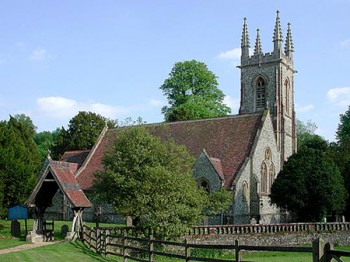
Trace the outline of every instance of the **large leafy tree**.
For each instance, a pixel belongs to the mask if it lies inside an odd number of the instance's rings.
[[[225,96],[222,91],[218,89],[218,84],[216,75],[210,71],[204,63],[193,60],[191,61],[177,62],[168,77],[160,88],[167,97],[169,106],[162,107],[162,111],[166,121],[177,121],[227,115],[231,112],[230,108],[223,103],[223,100]]]
[[[158,236],[164,237],[181,233],[191,225],[198,222],[201,217],[201,212],[209,200],[203,190],[197,188],[196,184],[191,175],[191,170],[194,160],[184,146],[177,145],[170,141],[162,141],[157,137],[153,136],[144,126],[136,126],[127,128],[121,128],[112,149],[106,153],[103,160],[104,170],[95,174],[97,194],[101,200],[112,204],[119,214],[133,218],[133,225],[152,228],[157,231]]]
[[[39,132],[34,135],[34,140],[38,147],[39,152],[41,156],[43,162],[48,155],[53,147],[54,147],[57,140],[60,134],[60,130],[59,128],[52,132],[48,131]]]
[[[35,131],[32,125],[15,117],[10,117],[10,121],[4,121],[0,122],[0,216],[5,216],[8,207],[19,204],[23,204],[26,199],[32,190],[36,180],[36,175],[40,167],[40,156],[35,143],[33,137]],[[30,118],[26,118],[27,121]]]
[[[315,131],[317,130],[317,125],[313,121],[309,120],[305,123],[302,121],[298,119],[297,118],[296,125],[297,134],[298,146],[298,150],[302,148],[304,145],[308,143],[308,141],[312,140],[316,135]]]
[[[69,121],[68,129],[66,130],[63,126],[60,130],[53,147],[53,157],[58,158],[67,150],[78,150],[91,149],[95,143],[104,127],[107,124],[109,128],[115,127],[116,123],[115,121],[106,118],[98,114],[90,112],[81,111]]]
[[[281,208],[285,208],[294,214],[297,221],[302,222],[321,221],[323,217],[329,214],[339,214],[344,210],[346,198],[346,192],[343,182],[343,178],[338,168],[327,152],[327,142],[317,136],[314,140],[309,140],[307,146],[301,148],[297,154],[292,155],[284,165],[282,170],[279,174],[271,188],[271,201]]]
[[[347,204],[345,212],[346,219],[350,219],[350,161],[350,105],[348,109],[344,114],[340,114],[340,121],[336,132],[336,136],[337,142],[332,144],[332,151],[334,159],[338,166],[343,176],[346,189],[347,189],[348,195]]]

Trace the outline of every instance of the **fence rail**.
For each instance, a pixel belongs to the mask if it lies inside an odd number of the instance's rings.
[[[141,238],[133,236],[129,236],[125,233],[122,235],[115,234],[110,228],[91,228],[85,225],[83,235],[83,242],[91,249],[100,254],[107,255],[111,255],[123,257],[126,262],[128,258],[134,261],[149,262],[154,262],[154,255],[183,259],[185,261],[213,261],[228,262],[232,261],[241,262],[242,251],[269,251],[292,252],[306,252],[312,254],[314,262],[330,262],[333,258],[337,261],[342,261],[340,257],[350,257],[350,252],[333,250],[332,246],[328,243],[323,243],[320,239],[314,240],[312,247],[297,247],[275,246],[256,246],[240,245],[237,239],[234,244],[226,245],[198,244],[188,243],[187,239],[183,242],[164,241],[156,240],[151,236],[148,238]],[[194,249],[203,249],[230,250],[234,255],[234,259],[220,259],[195,256],[191,251]],[[176,247],[176,249],[157,250],[154,245],[169,246]]]

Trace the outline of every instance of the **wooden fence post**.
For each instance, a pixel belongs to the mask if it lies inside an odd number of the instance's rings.
[[[332,261],[332,257],[329,253],[330,250],[334,248],[332,246],[329,242],[325,244],[324,249],[324,262],[330,262]]]
[[[189,256],[190,258],[190,248],[189,248],[187,239],[185,239],[185,252],[186,262],[190,261]]]
[[[123,261],[126,262],[127,262],[127,258],[126,257],[127,253],[126,250],[127,242],[126,235],[127,237],[127,232],[125,232],[123,238]]]
[[[235,261],[237,262],[241,262],[241,258],[240,255],[241,257],[240,251],[239,242],[236,238],[235,243]]]
[[[96,228],[96,252],[99,254],[101,254],[101,232],[99,228]]]
[[[317,238],[312,242],[313,254],[313,262],[323,262],[324,256],[324,248],[325,244],[323,240],[321,238]]]
[[[154,261],[153,258],[154,244],[153,240],[153,236],[151,235],[149,235],[149,262],[153,262]]]

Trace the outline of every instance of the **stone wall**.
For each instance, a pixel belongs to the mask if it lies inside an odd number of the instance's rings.
[[[237,239],[241,245],[260,246],[289,246],[306,245],[311,246],[313,240],[321,237],[323,241],[331,243],[335,245],[346,246],[350,245],[350,231],[343,231],[341,232],[319,232],[321,233],[314,232],[310,233],[306,232],[292,232],[288,233],[284,232],[278,233],[258,233],[248,234],[226,235],[208,234],[210,235],[198,235],[186,236],[185,238],[192,243],[213,244],[234,244]]]

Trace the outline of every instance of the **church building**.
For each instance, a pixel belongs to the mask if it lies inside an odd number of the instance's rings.
[[[176,143],[185,145],[190,153],[197,159],[193,168],[193,175],[200,187],[204,187],[209,193],[217,192],[221,187],[232,191],[232,205],[226,213],[214,218],[208,219],[208,223],[223,224],[272,223],[285,222],[285,218],[277,207],[270,204],[269,197],[271,186],[286,160],[295,152],[297,147],[296,134],[296,121],[294,107],[294,89],[293,44],[290,25],[289,23],[283,47],[283,40],[279,12],[277,14],[273,34],[273,52],[263,53],[258,28],[253,53],[251,49],[246,17],[244,18],[241,42],[241,60],[239,68],[241,72],[241,79],[240,83],[241,97],[240,107],[238,115],[177,122],[154,124],[148,124],[152,133],[163,139],[171,139]],[[118,136],[118,129],[109,129],[105,128],[94,146],[91,150],[66,152],[60,161],[47,160],[40,174],[41,180],[41,185],[45,185],[45,178],[56,179],[60,169],[65,170],[74,178],[74,188],[80,192],[84,192],[88,199],[93,202],[93,190],[94,172],[103,169],[102,158]],[[58,187],[56,195],[53,199],[54,205],[45,207],[47,213],[55,213],[60,215],[56,219],[66,219],[73,215],[69,208],[69,204],[61,200],[69,198],[74,202],[74,196],[69,196]],[[112,221],[113,211],[106,204],[100,212],[103,221]],[[35,206],[41,189],[37,188],[32,194],[27,204]],[[85,220],[92,219],[94,214],[100,207],[95,207],[83,211]]]

